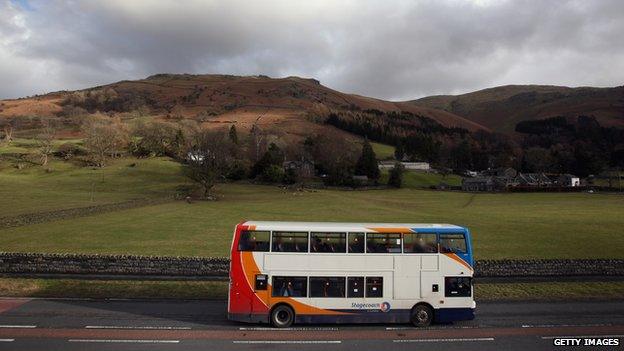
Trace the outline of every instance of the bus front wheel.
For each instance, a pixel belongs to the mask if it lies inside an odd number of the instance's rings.
[[[274,327],[279,328],[286,328],[291,326],[294,322],[295,316],[293,309],[286,305],[279,305],[273,309],[271,313],[271,323]]]
[[[411,321],[414,326],[419,327],[425,327],[430,326],[433,320],[433,309],[428,305],[424,304],[420,304],[415,306],[412,310],[411,317]]]

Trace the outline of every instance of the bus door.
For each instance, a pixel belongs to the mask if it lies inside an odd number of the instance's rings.
[[[264,302],[268,302],[269,294],[269,278],[267,274],[263,274],[258,271],[254,271],[254,292],[257,298],[252,299],[251,312],[252,314],[267,313],[267,308]]]

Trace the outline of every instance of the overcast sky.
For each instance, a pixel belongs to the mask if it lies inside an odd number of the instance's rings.
[[[317,78],[325,85],[338,90],[386,99],[403,100],[436,94],[460,93],[505,84],[534,84],[616,86],[624,84],[624,0],[453,1],[449,0],[414,1],[366,0],[254,1],[104,0],[100,1],[0,0],[0,98],[17,97],[65,89],[79,89],[126,79],[139,79],[155,73],[217,73],[243,75],[265,74],[275,78],[291,75]]]

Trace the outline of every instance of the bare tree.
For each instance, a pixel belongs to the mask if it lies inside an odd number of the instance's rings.
[[[95,165],[99,167],[104,167],[108,156],[115,157],[128,142],[128,134],[124,124],[120,120],[116,121],[104,116],[98,115],[94,115],[86,119],[82,126],[82,130],[85,135],[85,146],[89,152]]]
[[[40,134],[36,137],[38,148],[38,152],[40,156],[41,164],[43,167],[48,166],[49,158],[53,151],[53,142],[55,135],[55,131],[49,121],[43,122],[43,128]]]
[[[222,130],[202,130],[192,135],[190,139],[187,155],[187,162],[186,173],[187,177],[201,186],[203,190],[203,196],[209,199],[211,190],[218,181],[224,179],[227,172],[233,160],[233,146],[226,131]]]

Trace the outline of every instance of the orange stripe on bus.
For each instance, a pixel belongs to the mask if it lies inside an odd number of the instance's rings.
[[[454,253],[444,253],[444,255],[458,262],[466,267],[472,271],[473,269],[472,267],[456,254]]]

